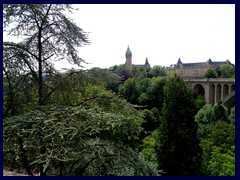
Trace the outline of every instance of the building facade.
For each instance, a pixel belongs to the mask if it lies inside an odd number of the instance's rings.
[[[214,62],[210,59],[205,62],[191,63],[182,63],[181,59],[179,58],[176,64],[171,65],[171,66],[166,68],[167,71],[175,73],[179,75],[184,78],[198,79],[203,78],[206,71],[210,68],[215,68],[221,65],[226,64],[233,65],[229,60],[223,61],[216,61]],[[130,70],[135,66],[136,67],[141,67],[145,68],[150,67],[150,65],[147,57],[144,64],[132,64],[132,53],[129,47],[129,45],[125,54],[126,60],[125,64],[127,65]]]
[[[206,71],[210,68],[214,68],[220,66],[218,65],[227,64],[234,65],[228,60],[224,61],[220,61],[214,62],[210,59],[205,62],[193,63],[182,63],[181,59],[179,58],[177,63],[173,65],[172,65],[168,68],[167,69],[168,71],[173,72],[181,76],[181,77],[188,78],[196,78],[196,79],[200,78],[204,78],[204,75]]]

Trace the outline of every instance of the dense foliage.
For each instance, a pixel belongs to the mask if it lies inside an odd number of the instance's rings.
[[[210,68],[205,72],[204,76],[208,78],[235,78],[235,67],[232,65],[228,64],[224,64],[219,66],[218,66],[214,68]]]
[[[6,31],[11,35],[22,36],[24,40],[18,43],[4,42],[3,79],[4,90],[3,97],[3,139],[4,167],[16,170],[24,168],[30,176],[38,172],[40,176],[49,175],[123,176],[196,175],[214,175],[218,176],[227,175],[231,176],[235,174],[235,107],[228,109],[222,105],[221,100],[213,106],[206,104],[203,96],[198,96],[192,92],[181,77],[166,72],[164,67],[158,66],[144,68],[144,67],[133,66],[131,70],[124,64],[112,66],[108,69],[94,68],[86,70],[78,70],[72,69],[61,72],[55,70],[53,61],[64,59],[81,67],[85,61],[79,57],[75,48],[89,43],[88,34],[79,27],[71,20],[65,16],[66,12],[70,12],[74,9],[70,5],[22,4],[5,4],[3,12],[4,31]],[[221,66],[207,72],[209,77],[234,77],[232,66]]]
[[[167,175],[199,175],[199,169],[201,165],[201,149],[199,145],[199,141],[197,137],[197,126],[194,120],[194,116],[196,112],[194,100],[191,91],[185,83],[180,77],[174,77],[168,79],[166,86],[164,88],[164,103],[162,111],[162,116],[161,123],[159,128],[158,153],[158,157],[160,166]]]
[[[99,109],[86,109],[80,106],[76,107],[70,107],[60,106],[58,107],[44,107],[40,111],[36,111],[22,115],[4,119],[4,139],[5,165],[13,165],[17,167],[23,166],[31,172],[34,168],[38,168],[39,164],[43,163],[44,171],[49,175],[157,175],[146,163],[145,161],[138,157],[133,148],[131,147],[133,143],[141,128],[141,119],[138,112],[129,110],[128,117],[121,114],[106,112]],[[45,153],[40,153],[43,147]]]
[[[198,137],[201,139],[200,144],[203,150],[203,161],[201,169],[203,175],[213,175],[218,176],[227,175],[231,176],[235,175],[235,106],[230,111],[222,105],[220,100],[214,107],[206,105],[196,114],[195,119],[198,125]]]
[[[13,106],[11,106],[11,114],[14,115],[19,114],[14,103],[15,93],[14,89],[16,89],[15,80],[16,76],[21,76],[31,78],[31,80],[37,87],[37,105],[41,106],[45,105],[46,100],[49,96],[57,87],[50,87],[45,84],[44,77],[46,74],[51,75],[56,74],[53,62],[55,61],[66,60],[70,63],[80,66],[86,61],[79,57],[76,48],[85,45],[89,43],[88,34],[79,27],[69,18],[65,14],[72,11],[73,9],[71,5],[65,4],[3,4],[3,23],[4,31],[8,33],[8,35],[18,36],[22,37],[22,41],[18,43],[10,42],[3,42],[4,52],[4,75],[6,76],[6,80],[8,84],[8,99]]]

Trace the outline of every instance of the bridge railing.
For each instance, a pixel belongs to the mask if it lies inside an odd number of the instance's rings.
[[[219,81],[220,82],[235,82],[235,78],[209,78],[210,83],[211,82],[214,81],[215,82]]]
[[[185,78],[184,80],[188,82],[226,82],[235,83],[235,78],[212,78],[198,79]]]

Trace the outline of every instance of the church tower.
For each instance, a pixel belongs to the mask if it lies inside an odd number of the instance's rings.
[[[146,56],[145,65],[144,63],[145,68],[150,67],[150,65],[148,61],[148,58]]]
[[[132,68],[132,54],[130,50],[129,45],[128,47],[125,55],[126,59],[126,60],[125,64],[129,67],[130,71]]]

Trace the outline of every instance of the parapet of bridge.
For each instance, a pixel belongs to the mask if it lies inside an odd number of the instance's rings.
[[[189,85],[192,89],[193,93],[197,94],[198,95],[203,95],[205,98],[206,103],[214,105],[216,103],[220,100],[228,106],[231,107],[235,105],[235,78],[211,78],[207,79],[185,79],[185,80]]]

